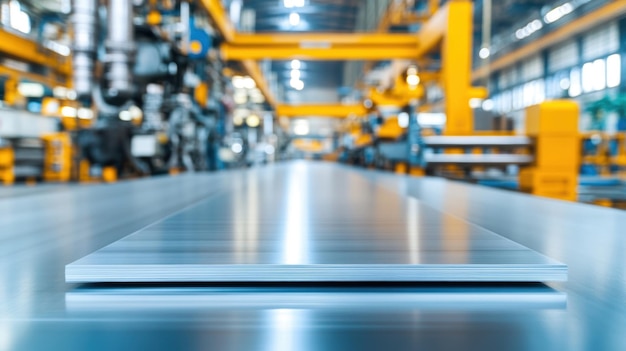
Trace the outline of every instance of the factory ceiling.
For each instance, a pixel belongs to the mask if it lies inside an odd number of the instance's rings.
[[[229,3],[238,3],[242,10],[239,20],[239,29],[243,31],[258,32],[339,32],[374,31],[391,0],[234,0]],[[363,62],[302,62],[301,79],[304,84],[303,95],[290,84],[292,68],[290,62],[273,62],[271,68],[281,89],[280,95],[285,101],[293,103],[306,102],[306,92],[318,92],[322,90],[331,90],[337,93],[315,97],[315,101],[330,100],[338,101],[349,88],[361,78]],[[512,29],[521,20],[549,5],[554,1],[536,0],[493,0],[493,33]],[[483,0],[476,0],[476,5],[474,41],[478,46],[481,42],[481,35]],[[393,32],[415,32],[419,30],[419,24],[396,26],[388,29]],[[424,9],[429,0],[414,0],[415,10]],[[378,64],[384,65],[385,61]]]

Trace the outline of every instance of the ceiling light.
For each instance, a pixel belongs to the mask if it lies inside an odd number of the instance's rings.
[[[485,111],[491,111],[494,109],[495,105],[494,101],[491,99],[486,99],[488,100],[484,100],[482,104],[482,109]]]
[[[244,89],[245,87],[244,77],[240,76],[234,76],[232,79],[232,83],[235,89]]]
[[[300,80],[301,76],[301,71],[297,70],[298,69],[293,69],[290,74],[291,78],[291,79],[296,80]]]
[[[572,12],[573,12],[574,8],[571,3],[570,4],[569,2],[555,8],[547,13],[544,17],[544,21],[549,24],[555,22],[559,20],[563,17]]]
[[[255,128],[259,126],[260,124],[260,119],[257,115],[253,114],[249,116],[248,116],[246,120],[246,122],[247,126],[251,128]]]
[[[255,80],[250,77],[246,77],[244,80],[244,88],[249,89],[254,89],[256,86]]]
[[[476,109],[482,107],[483,99],[477,98],[473,98],[469,100],[469,105],[472,109]]]
[[[516,38],[519,40],[523,39],[533,34],[543,28],[543,24],[540,20],[536,19],[527,24],[527,25],[517,30],[515,33]]]
[[[300,22],[300,16],[298,13],[292,12],[289,16],[289,22],[291,26],[297,26]]]
[[[290,82],[291,87],[299,91],[303,90],[304,88],[304,82],[298,79],[292,79]]]
[[[305,5],[305,1],[303,0],[283,0],[283,4],[285,8],[297,8],[304,7]]]
[[[484,47],[480,49],[479,53],[479,57],[482,59],[486,59],[490,57],[490,52],[489,48]]]
[[[301,68],[301,62],[298,60],[292,60],[291,63],[291,68],[294,70],[300,70]]]
[[[310,129],[308,121],[304,120],[299,120],[294,122],[293,129],[293,133],[296,135],[301,136],[308,135],[310,131]]]

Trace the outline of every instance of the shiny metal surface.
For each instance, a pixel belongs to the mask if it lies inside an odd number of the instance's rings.
[[[428,165],[441,164],[472,165],[501,165],[514,164],[521,165],[533,163],[534,157],[530,155],[512,154],[427,154],[424,156],[424,160]]]
[[[567,280],[567,267],[562,264],[477,226],[428,207],[416,200],[390,191],[343,167],[326,164],[293,163],[289,165],[233,174],[220,188],[219,193],[79,260],[66,267],[66,281],[76,283],[131,282],[223,282],[430,281],[477,281],[538,282]]]
[[[45,187],[40,194],[29,189],[0,189],[0,350],[272,350],[470,350],[626,350],[626,305],[626,238],[624,231],[626,212],[581,204],[562,202],[438,179],[401,177],[385,173],[346,168],[356,176],[365,177],[389,190],[413,196],[429,206],[479,225],[569,265],[568,282],[551,283],[543,296],[555,298],[555,304],[526,306],[515,297],[511,305],[493,302],[493,297],[478,306],[445,303],[440,306],[413,302],[404,307],[394,306],[390,299],[369,300],[360,296],[349,306],[321,302],[332,288],[289,286],[283,292],[304,294],[297,296],[281,294],[280,286],[263,289],[248,286],[215,288],[211,286],[127,287],[78,286],[64,282],[64,266],[151,223],[218,191],[234,172],[150,179],[107,185]],[[221,295],[223,299],[242,297],[241,303],[232,300],[222,308],[212,303],[206,291],[211,289],[238,289],[244,296],[230,293]],[[536,286],[501,285],[490,287],[503,294],[510,292],[525,295]],[[471,286],[462,286],[451,293],[475,292]],[[244,202],[244,212],[255,210]],[[564,294],[567,306],[557,300]],[[271,189],[257,189],[260,194]]]
[[[508,147],[530,146],[534,143],[530,137],[522,136],[427,136],[423,138],[423,143],[429,147]]]

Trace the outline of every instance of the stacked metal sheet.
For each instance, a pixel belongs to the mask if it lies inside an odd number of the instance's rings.
[[[247,171],[232,172],[217,194],[66,266],[66,282],[352,282],[356,281],[389,282],[445,281],[456,282],[534,282],[567,280],[566,266],[487,230],[424,205],[412,198],[399,195],[369,180],[359,172],[337,165],[314,163],[293,163]]]

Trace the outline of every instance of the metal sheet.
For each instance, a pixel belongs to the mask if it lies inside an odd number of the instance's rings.
[[[429,164],[446,164],[469,165],[501,165],[516,164],[520,165],[533,163],[534,157],[530,155],[512,154],[428,154],[424,156],[425,162]]]
[[[150,304],[146,291],[137,292],[146,299],[135,298],[114,288],[88,285],[94,295],[112,294],[109,310],[98,297],[73,299],[87,291],[65,282],[63,271],[66,265],[222,188],[237,172],[187,174],[175,177],[160,177],[103,185],[40,185],[33,187],[0,189],[0,349],[22,351],[37,350],[211,350],[230,351],[269,350],[336,351],[349,349],[368,350],[490,350],[525,351],[544,350],[603,351],[626,350],[626,305],[626,239],[624,235],[625,211],[554,200],[428,177],[415,178],[348,167],[349,172],[403,195],[414,196],[427,205],[479,225],[565,263],[570,267],[567,282],[550,283],[551,287],[568,297],[566,306],[546,309],[514,307],[524,305],[512,299],[513,308],[502,306],[490,310],[488,306],[447,305],[440,309],[419,303],[386,309],[360,296],[351,307],[332,308],[303,297],[294,306],[287,303],[298,298],[264,294],[255,286],[249,286],[250,294],[269,297],[265,302],[241,303],[222,309],[212,309],[208,299],[193,293],[199,289],[192,284],[174,285],[162,292],[163,299]],[[502,282],[499,290],[514,290],[520,286]],[[454,284],[454,291],[470,291],[466,285]],[[196,309],[184,305],[199,300]],[[497,306],[496,297],[484,300]]]
[[[423,142],[429,147],[508,147],[531,146],[533,143],[531,138],[524,136],[427,136],[423,138]]]
[[[541,284],[534,284],[508,287],[500,285],[486,285],[460,285],[375,286],[310,286],[202,287],[161,287],[79,288],[66,294],[65,299],[68,312],[77,317],[111,315],[133,312],[137,315],[144,315],[148,313],[213,313],[217,311],[285,309],[347,311],[359,310],[364,306],[370,306],[371,310],[383,311],[412,309],[444,311],[486,311],[552,309],[562,309],[566,307],[567,295]]]
[[[424,205],[415,199],[396,194],[343,167],[329,164],[292,163],[288,165],[232,174],[222,185],[218,194],[143,229],[71,264],[66,267],[66,282],[264,282],[381,281],[483,281],[534,282],[567,280],[567,266],[482,228]]]

